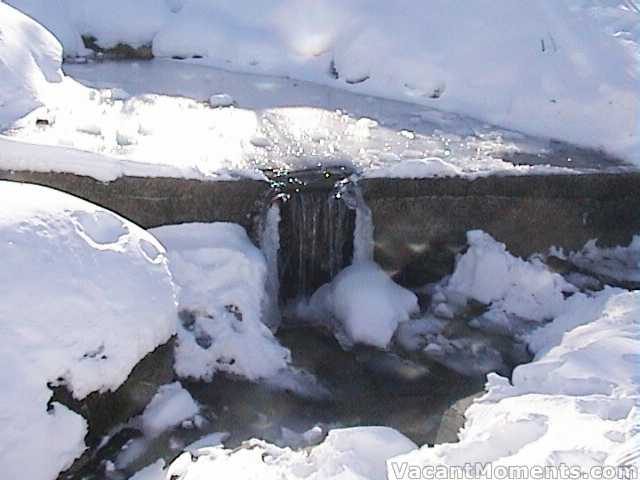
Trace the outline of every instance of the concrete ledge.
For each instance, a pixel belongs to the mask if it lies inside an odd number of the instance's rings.
[[[506,244],[512,253],[525,257],[536,252],[545,252],[551,245],[573,250],[581,248],[589,239],[597,238],[602,245],[627,245],[634,234],[640,233],[640,173],[616,174],[568,175],[507,177],[497,176],[477,179],[472,181],[456,178],[410,180],[400,179],[370,179],[362,182],[364,196],[371,210],[375,227],[376,259],[384,268],[395,274],[397,279],[408,285],[417,285],[436,280],[452,270],[454,255],[465,246],[465,232],[472,229],[482,229]]]
[[[190,222],[205,222],[224,221],[238,223],[251,231],[254,216],[258,213],[261,202],[269,190],[269,185],[265,182],[252,180],[232,181],[206,181],[158,177],[122,177],[112,182],[104,183],[89,177],[66,173],[46,173],[22,171],[12,172],[0,169],[0,180],[7,180],[31,183],[51,187],[74,195],[109,209],[146,228],[150,228],[162,225]]]
[[[551,245],[573,250],[580,248],[590,239],[597,238],[602,245],[626,245],[640,230],[640,173],[533,176],[495,176],[469,180],[458,178],[400,179],[362,179],[360,183],[366,201],[371,209],[375,228],[376,260],[406,285],[417,285],[440,278],[451,271],[455,253],[464,248],[466,230],[483,229],[506,244],[513,253],[525,257],[535,252],[545,252]],[[9,172],[0,170],[0,179],[34,183],[62,190],[110,209],[147,228],[166,224],[223,221],[239,223],[256,239],[255,222],[269,193],[269,183],[251,180],[229,181],[205,181],[168,178],[124,177],[110,183],[102,183],[88,177],[61,173]]]

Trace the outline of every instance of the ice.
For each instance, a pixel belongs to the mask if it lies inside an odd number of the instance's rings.
[[[144,433],[149,437],[153,437],[157,436],[166,430],[180,424],[185,420],[192,418],[199,412],[199,408],[187,390],[185,390],[179,382],[160,386],[158,391],[144,410],[141,420]]]
[[[149,234],[130,222],[98,206],[48,188],[0,181],[0,255],[3,259],[0,275],[0,289],[3,293],[0,308],[0,332],[4,345],[0,353],[0,360],[5,367],[0,374],[0,408],[3,426],[0,432],[0,455],[7,477],[49,480],[71,464],[83,451],[87,425],[82,417],[58,403],[49,403],[52,393],[47,385],[65,385],[76,399],[82,399],[91,393],[115,390],[124,382],[135,365],[159,345],[165,343],[176,330],[176,308],[174,288],[163,247]],[[150,259],[141,246],[154,249],[155,255]]]
[[[78,34],[92,35],[100,47],[111,47],[122,41],[133,46],[151,44],[156,57],[175,57],[230,70],[310,81],[359,93],[415,103],[480,118],[484,122],[606,150],[637,161],[638,136],[636,129],[638,94],[638,9],[626,0],[572,0],[560,3],[550,0],[522,5],[509,1],[472,0],[463,6],[440,0],[418,5],[410,0],[391,3],[380,0],[365,5],[357,0],[327,0],[308,6],[292,0],[250,1],[241,4],[203,0],[179,1],[148,0],[132,3],[126,0],[101,1],[57,0],[54,6],[39,0],[10,0],[49,29],[63,42],[67,56],[85,53]],[[501,28],[486,28],[501,19]],[[451,35],[452,29],[465,35]]]
[[[218,371],[240,375],[252,380],[273,376],[281,369],[287,368],[290,355],[287,349],[279,345],[271,332],[262,321],[266,292],[267,266],[263,254],[250,241],[243,228],[238,225],[225,223],[200,224],[196,223],[161,227],[150,230],[167,249],[172,274],[176,283],[180,288],[178,298],[181,321],[176,349],[175,371],[182,376],[208,380]]]
[[[234,103],[234,99],[230,95],[226,94],[214,94],[209,99],[209,105],[214,108],[221,107],[231,107]]]
[[[379,266],[372,262],[361,262],[346,268],[335,277],[330,284],[325,284],[313,295],[310,301],[311,308],[316,311],[318,316],[328,315],[336,319],[351,343],[362,343],[384,348],[388,345],[399,324],[408,320],[410,315],[418,311],[417,297],[411,292],[394,283]]]

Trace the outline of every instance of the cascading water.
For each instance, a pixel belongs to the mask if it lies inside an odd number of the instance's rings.
[[[280,240],[279,230],[280,220],[280,208],[277,201],[270,201],[266,206],[259,220],[258,236],[260,247],[265,257],[267,268],[267,276],[265,288],[265,296],[263,300],[263,321],[271,330],[276,330],[280,323],[279,292],[278,260]]]
[[[310,296],[315,290],[332,279],[344,268],[352,263],[371,259],[373,255],[373,230],[370,212],[356,183],[350,178],[351,172],[341,168],[273,174],[272,179],[272,192],[261,222],[260,244],[267,258],[271,271],[268,289],[270,294],[278,293],[277,297],[283,305]]]

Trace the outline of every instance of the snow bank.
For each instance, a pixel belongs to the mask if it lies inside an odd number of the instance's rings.
[[[613,465],[618,466],[636,462],[632,449],[637,446],[638,396],[640,392],[640,379],[637,374],[637,353],[640,346],[640,291],[630,292],[609,288],[591,297],[577,295],[573,309],[531,335],[528,346],[536,353],[534,362],[515,368],[512,381],[494,374],[488,377],[487,393],[466,411],[467,422],[460,435],[460,443],[427,447],[390,461],[388,472],[390,479],[410,478],[411,466],[420,468],[426,465],[462,466],[468,463],[490,463],[494,466],[532,466],[536,465],[559,466],[563,464],[588,472],[591,466]]]
[[[181,321],[176,349],[175,370],[180,376],[209,379],[218,371],[241,375],[251,380],[272,376],[288,365],[290,353],[279,344],[270,331],[261,321],[265,299],[266,263],[263,255],[250,241],[243,228],[238,225],[225,223],[187,224],[156,228],[151,231],[167,248],[172,273],[179,288],[179,304]]]
[[[611,151],[638,161],[638,55],[640,10],[629,0],[580,0],[515,3],[509,0],[471,0],[462,5],[443,0],[432,0],[418,4],[412,0],[363,2],[359,0],[326,0],[306,3],[293,0],[255,0],[243,2],[200,0],[147,0],[133,3],[127,0],[109,1],[59,0],[60,8],[55,13],[32,0],[10,0],[59,34],[69,55],[78,53],[77,32],[93,34],[101,46],[112,46],[120,40],[135,45],[152,42],[155,56],[205,57],[198,62],[239,71],[280,75],[336,86],[355,91],[459,112],[532,134],[561,139]],[[67,9],[67,22],[56,19]],[[68,32],[70,22],[76,33]]]
[[[61,68],[62,48],[58,41],[46,30],[26,16],[5,3],[0,2],[0,86],[0,130],[13,121],[41,104],[49,89],[49,82],[59,82],[62,78]]]
[[[348,267],[339,273],[330,283],[323,286],[314,293],[310,301],[310,307],[313,315],[321,318],[329,314],[338,321],[338,328],[343,329],[348,338],[349,343],[364,343],[382,348],[386,348],[400,323],[408,320],[411,314],[418,311],[417,297],[411,292],[394,283],[379,266],[371,262],[363,262]]]
[[[303,478],[310,480],[348,479],[353,480],[386,480],[385,459],[407,452],[416,448],[415,444],[398,432],[384,427],[357,427],[330,431],[326,439],[322,444],[307,451],[303,450],[294,451],[287,448],[280,448],[259,440],[250,440],[243,447],[231,450],[221,448],[206,448],[196,453],[192,461],[192,454],[188,452],[179,457],[164,471],[160,472],[159,465],[150,466],[144,472],[149,475],[141,477],[147,480],[163,480],[167,478],[186,478],[193,480],[216,478],[231,478],[235,480],[264,479]]]
[[[4,341],[0,353],[0,383],[3,387],[0,393],[0,459],[8,478],[52,479],[83,452],[86,423],[83,418],[57,403],[48,404],[52,393],[48,385],[66,385],[76,398],[81,399],[93,392],[114,390],[123,383],[134,366],[148,353],[167,340],[175,332],[176,314],[174,290],[163,248],[152,236],[130,222],[102,208],[51,189],[9,182],[0,182],[0,255],[2,262],[0,273],[0,337]]]
[[[158,391],[144,410],[141,419],[143,431],[149,437],[154,437],[166,430],[179,424],[184,421],[193,417],[200,411],[198,406],[188,391],[184,389],[179,382],[160,386]]]

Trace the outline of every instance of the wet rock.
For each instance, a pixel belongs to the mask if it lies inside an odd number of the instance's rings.
[[[452,404],[444,413],[441,418],[439,427],[438,427],[434,444],[449,443],[459,442],[458,436],[460,429],[464,426],[465,420],[465,412],[475,399],[483,395],[485,392],[480,392],[461,399]]]
[[[83,35],[82,38],[85,48],[92,50],[96,54],[97,58],[105,60],[149,60],[154,58],[151,44],[146,44],[138,47],[134,47],[124,43],[119,43],[113,47],[108,48],[104,48],[99,45],[99,39],[90,35]]]
[[[99,445],[101,438],[116,426],[127,421],[142,412],[155,394],[159,386],[173,381],[174,377],[173,366],[173,357],[174,339],[158,347],[142,359],[133,369],[128,378],[116,391],[103,393],[95,392],[81,400],[76,400],[65,386],[54,386],[51,402],[59,402],[84,417],[88,424],[88,433],[84,441],[90,447]],[[71,478],[92,461],[93,454],[86,453],[73,464],[71,468],[61,474],[59,478]]]

